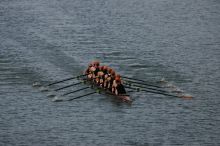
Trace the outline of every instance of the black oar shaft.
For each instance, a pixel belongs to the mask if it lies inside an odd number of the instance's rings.
[[[84,75],[81,75],[74,77],[67,78],[62,80],[51,83],[46,86],[49,86],[60,83],[70,80],[78,78],[86,75],[87,74],[82,74]]]
[[[47,85],[48,86],[49,86],[60,83],[73,79],[74,79],[74,77],[70,77],[72,78],[69,78],[59,81],[54,82]]]
[[[73,98],[67,100],[67,101],[71,101],[75,99],[81,98],[87,96],[97,93],[98,92],[92,92],[87,94],[86,94]]]
[[[173,97],[178,97],[179,99],[179,96],[177,96],[165,93],[153,91],[145,90],[146,89],[140,91],[143,91],[151,93],[159,94],[168,96]]]
[[[128,80],[125,80],[125,82],[129,83],[138,84],[142,85],[155,87],[158,88],[163,88],[160,86],[149,84],[145,82],[140,82]]]
[[[65,96],[76,92],[90,88],[91,87],[86,87],[73,91],[63,94],[62,96]]]
[[[78,82],[80,83],[76,83],[65,86],[54,90],[54,91],[58,91],[63,89],[71,87],[82,83],[83,82]]]
[[[133,80],[139,81],[142,82],[148,82],[140,79],[138,79],[129,77],[123,76],[121,77],[123,78]]]
[[[125,83],[125,85],[133,86],[141,88],[145,89],[144,88],[157,91],[167,93],[165,92],[169,92],[168,91],[157,89],[150,87],[146,87],[139,85],[133,84],[129,84]]]
[[[173,95],[161,92],[158,92],[144,89],[140,90],[138,87],[138,89],[133,87],[125,86],[126,87],[134,90],[147,92],[152,93],[164,95],[174,97],[180,98],[180,96]]]

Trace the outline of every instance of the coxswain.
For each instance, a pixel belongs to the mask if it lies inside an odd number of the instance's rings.
[[[107,75],[109,76],[105,76],[106,80],[105,81],[107,82],[104,83],[104,87],[108,89],[108,90],[112,92],[112,88],[113,82],[115,78],[115,71],[113,70],[111,70],[109,74]]]
[[[102,70],[105,75],[108,74],[108,68],[110,67],[106,66],[103,66]]]
[[[112,89],[112,93],[117,94],[115,95],[126,94],[126,91],[122,83],[120,75],[116,75],[115,80],[113,82]]]

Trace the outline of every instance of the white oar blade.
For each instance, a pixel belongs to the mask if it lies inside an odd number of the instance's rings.
[[[51,100],[54,102],[58,102],[65,101],[63,99],[57,96],[56,96]]]
[[[31,85],[34,87],[41,87],[42,86],[40,82],[35,82]]]
[[[47,87],[42,86],[40,89],[41,92],[45,92],[49,91],[49,88]]]
[[[47,94],[47,97],[51,98],[56,96],[57,95],[52,92],[51,92]]]

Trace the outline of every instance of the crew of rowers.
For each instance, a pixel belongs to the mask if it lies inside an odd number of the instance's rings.
[[[114,94],[118,95],[122,94],[126,94],[126,91],[123,85],[122,84],[121,76],[118,74],[116,74],[114,70],[107,66],[100,66],[100,63],[97,61],[93,61],[95,62],[90,63],[85,73],[87,76],[87,78],[91,80],[99,86],[107,90],[108,90]]]

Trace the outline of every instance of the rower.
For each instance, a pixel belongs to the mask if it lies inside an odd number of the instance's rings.
[[[109,75],[108,73],[108,76],[106,80],[105,79],[106,82],[104,86],[106,88],[110,91],[112,92],[112,88],[113,82],[115,78],[115,71],[113,70],[112,69]]]
[[[112,92],[117,95],[124,94],[126,94],[126,91],[122,83],[120,75],[116,75],[115,80],[113,82],[112,88]]]
[[[105,75],[108,74],[108,67],[107,66],[103,66],[102,70]]]
[[[90,69],[92,73],[92,77],[91,77],[94,81],[96,78],[97,74],[99,70],[99,65],[101,64],[97,61],[95,61],[92,63],[92,67]]]
[[[99,63],[99,61],[95,61],[93,66],[95,67],[95,71],[94,72],[96,76],[99,70],[100,61]]]
[[[85,76],[86,74],[88,78],[91,79],[92,77],[92,71],[91,70],[92,64],[91,62],[88,66],[88,67],[85,72]]]
[[[104,66],[99,66],[99,70],[96,77],[96,84],[97,84],[102,87],[103,87],[104,81],[104,75],[105,75],[103,71],[104,70]]]
[[[113,70],[109,67],[107,68],[107,72],[104,77],[105,81],[104,82],[104,88],[109,88],[109,86],[111,78],[111,74]]]

